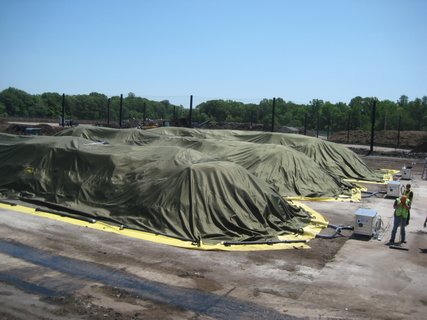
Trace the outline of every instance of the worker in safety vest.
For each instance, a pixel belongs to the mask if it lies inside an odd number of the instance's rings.
[[[405,228],[407,224],[407,219],[408,219],[411,202],[407,196],[403,195],[396,199],[394,203],[393,208],[395,209],[394,214],[394,222],[390,240],[388,244],[393,245],[395,242],[395,238],[398,226],[400,227],[401,237],[401,243],[406,243],[405,235]]]
[[[404,191],[403,190],[403,195],[407,197],[410,201],[410,202],[412,206],[413,200],[413,191],[411,191],[411,184],[406,184],[406,187]],[[406,225],[410,224],[409,223],[410,217],[410,210],[409,208],[408,215],[408,219],[407,217]]]
[[[405,195],[412,203],[413,199],[413,191],[411,189],[411,184],[406,184],[406,187],[404,191],[403,190],[403,195]]]

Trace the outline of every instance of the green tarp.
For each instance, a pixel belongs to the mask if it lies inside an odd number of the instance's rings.
[[[23,200],[39,200],[47,205],[52,203],[80,211],[88,215],[132,228],[192,241],[214,242],[225,241],[270,240],[280,235],[298,233],[311,220],[308,213],[287,203],[268,185],[236,163],[214,160],[195,150],[169,146],[141,146],[97,143],[83,138],[67,136],[59,137],[26,137],[0,134],[0,171],[1,175],[0,190],[4,198],[19,198]]]
[[[304,154],[330,174],[334,176],[343,178],[378,182],[382,181],[382,174],[374,171],[368,167],[356,154],[349,149],[341,145],[323,140],[318,138],[295,134],[245,131],[233,130],[202,130],[183,128],[162,127],[160,128],[151,129],[150,132],[163,135],[187,137],[195,137],[201,139],[232,140],[251,142],[255,144],[270,145],[282,145]]]
[[[55,204],[78,211],[85,215],[105,220],[133,228],[182,239],[207,242],[230,241],[270,240],[282,235],[298,232],[310,222],[310,214],[283,201],[283,196],[332,197],[350,193],[351,186],[344,178],[379,180],[379,175],[367,168],[357,155],[345,148],[319,139],[290,134],[217,130],[202,130],[179,128],[161,128],[149,130],[129,129],[112,129],[84,126],[63,130],[57,137],[26,137],[0,134],[0,191],[5,198],[19,198],[29,201],[39,200],[43,204]]]
[[[352,151],[340,145],[315,138],[292,134],[227,130],[203,130],[182,128],[166,127],[147,130],[129,129],[123,130],[89,127],[77,127],[63,131],[60,135],[70,135],[82,137],[95,141],[106,141],[116,144],[177,146],[197,150],[216,159],[230,161],[237,163],[275,188],[283,196],[292,197],[296,196],[309,197],[336,197],[340,195],[350,195],[353,186],[343,179],[352,179],[382,182],[382,174],[373,171]]]

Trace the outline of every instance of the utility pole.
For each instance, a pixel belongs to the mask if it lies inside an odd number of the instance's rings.
[[[65,125],[65,95],[63,92],[62,99],[62,120],[61,122],[63,128]]]
[[[271,132],[274,132],[275,116],[275,109],[276,99],[274,96],[273,100],[272,111],[272,117]]]
[[[189,122],[188,127],[191,128],[192,128],[192,116],[193,100],[193,95],[190,95],[190,107],[189,118]]]
[[[120,99],[120,104],[119,119],[119,128],[122,128],[122,121],[123,105],[123,94],[121,94]]]
[[[146,122],[147,117],[146,119],[146,102],[144,102],[143,107],[143,119],[144,117],[143,121],[143,125],[146,125],[145,120]]]
[[[107,124],[109,127],[110,123],[110,108],[111,98],[108,98],[107,105]]]
[[[350,129],[351,119],[350,121],[351,117],[351,113],[349,112],[348,116],[347,127],[347,143],[349,143]]]
[[[304,116],[304,135],[307,135],[307,124],[308,116],[307,111]]]
[[[399,115],[398,126],[397,141],[397,148],[401,147],[400,146],[400,138],[401,122],[401,114]]]
[[[376,108],[377,100],[376,98],[373,99],[372,110],[371,127],[371,135],[370,150],[368,154],[368,155],[372,153],[373,151],[374,141],[375,123]]]
[[[319,137],[319,133],[320,119],[320,104],[318,100],[316,100],[317,116],[317,126],[316,135],[317,139]]]

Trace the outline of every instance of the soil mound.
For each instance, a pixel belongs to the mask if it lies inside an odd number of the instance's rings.
[[[427,153],[427,141],[425,142],[420,144],[410,151],[413,153]]]
[[[6,133],[20,135],[29,135],[33,134],[38,135],[48,135],[48,136],[56,134],[59,130],[59,128],[57,129],[49,125],[45,124],[31,125],[31,126],[19,124],[11,124],[3,131]],[[40,129],[38,130],[27,130],[30,128],[35,129]]]
[[[421,144],[427,142],[427,131],[401,131],[400,133],[396,130],[389,130],[387,131],[375,131],[374,142],[376,146],[379,146],[408,149],[414,148]],[[333,134],[327,139],[333,142],[351,144],[370,145],[371,133],[367,131],[358,130],[354,130],[349,132],[345,131],[340,131]]]

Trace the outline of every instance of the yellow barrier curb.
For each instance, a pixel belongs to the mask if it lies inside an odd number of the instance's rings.
[[[291,196],[287,197],[287,196],[283,197],[284,199],[294,201],[292,200],[299,201],[319,201],[340,202],[360,202],[361,200],[361,191],[367,190],[363,187],[359,186],[356,188],[351,189],[352,193],[352,195],[351,196],[343,195],[339,195],[336,197],[305,197]]]
[[[265,244],[231,245],[227,246],[221,243],[215,244],[195,243],[181,240],[161,235],[157,235],[152,233],[141,231],[123,228],[98,221],[92,223],[68,217],[64,217],[56,214],[40,211],[38,211],[34,208],[18,205],[14,206],[6,204],[0,203],[0,209],[4,209],[21,213],[37,216],[67,223],[82,227],[118,234],[137,239],[189,249],[206,250],[235,251],[249,251],[272,250],[295,249],[304,249],[311,248],[305,243],[285,243]],[[294,203],[296,206],[300,206],[311,214],[313,218],[313,224],[307,225],[304,229],[304,234],[289,235],[277,237],[280,241],[289,240],[304,240],[308,241],[314,238],[317,233],[327,226],[328,222],[323,216],[306,206]]]

